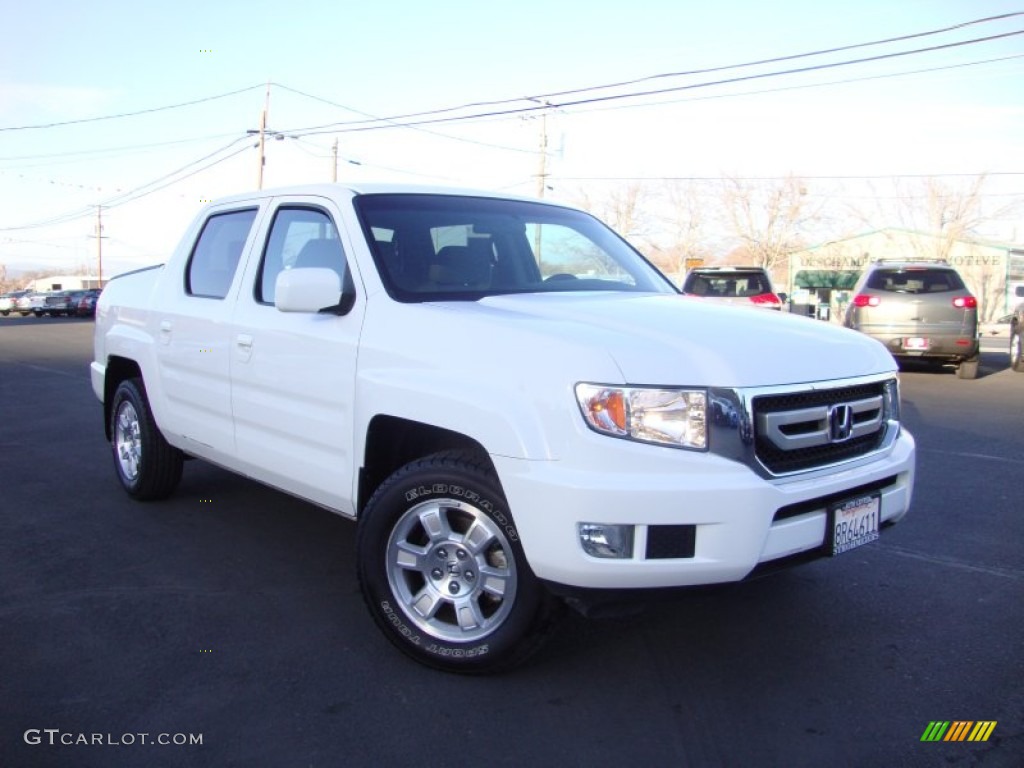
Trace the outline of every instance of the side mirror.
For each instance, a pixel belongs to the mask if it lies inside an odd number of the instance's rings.
[[[286,270],[278,274],[275,283],[275,305],[278,310],[284,312],[317,313],[323,311],[339,314],[346,314],[353,307],[355,296],[349,280],[348,289],[343,296],[341,278],[333,269],[313,267]]]

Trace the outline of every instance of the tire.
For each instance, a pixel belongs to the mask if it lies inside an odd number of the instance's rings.
[[[1011,369],[1017,372],[1024,372],[1024,350],[1022,350],[1022,336],[1020,330],[1015,328],[1011,333],[1009,352],[1009,361]]]
[[[403,653],[428,666],[447,671],[471,674],[499,673],[522,663],[543,644],[562,605],[548,594],[530,570],[508,507],[492,469],[487,463],[462,452],[445,452],[412,462],[393,474],[377,489],[360,516],[357,538],[358,578],[363,597],[378,627]]]
[[[181,452],[167,443],[154,421],[141,379],[121,381],[114,394],[110,411],[110,426],[112,453],[117,476],[126,493],[139,500],[153,500],[165,498],[173,492],[182,477],[183,457]]]
[[[979,359],[977,357],[970,359],[961,361],[957,368],[957,377],[961,379],[975,379],[978,374]]]

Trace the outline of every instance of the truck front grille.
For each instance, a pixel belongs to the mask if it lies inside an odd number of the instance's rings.
[[[877,450],[883,446],[889,429],[891,415],[886,412],[886,385],[883,380],[868,383],[835,388],[762,395],[752,397],[754,451],[758,461],[772,474],[784,474],[805,471],[857,458]]]

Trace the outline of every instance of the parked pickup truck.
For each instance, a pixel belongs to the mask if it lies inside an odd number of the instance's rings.
[[[377,625],[403,652],[435,668],[477,673],[507,669],[535,651],[565,603],[585,611],[610,599],[626,604],[678,587],[737,581],[793,561],[836,555],[878,539],[880,530],[906,515],[911,501],[916,447],[902,426],[896,364],[882,345],[855,332],[783,313],[711,305],[687,298],[621,238],[583,211],[556,204],[478,192],[372,185],[322,185],[267,191],[217,201],[201,211],[166,264],[114,278],[98,300],[92,385],[103,406],[116,475],[127,492],[140,501],[168,496],[180,480],[184,457],[203,459],[356,520],[358,582]]]

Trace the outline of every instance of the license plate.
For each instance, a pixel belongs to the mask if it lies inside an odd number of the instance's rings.
[[[880,497],[877,493],[836,504],[829,509],[830,550],[832,557],[879,539],[880,505]]]
[[[909,337],[903,339],[903,345],[905,350],[927,350],[929,347],[929,339],[921,337]]]

